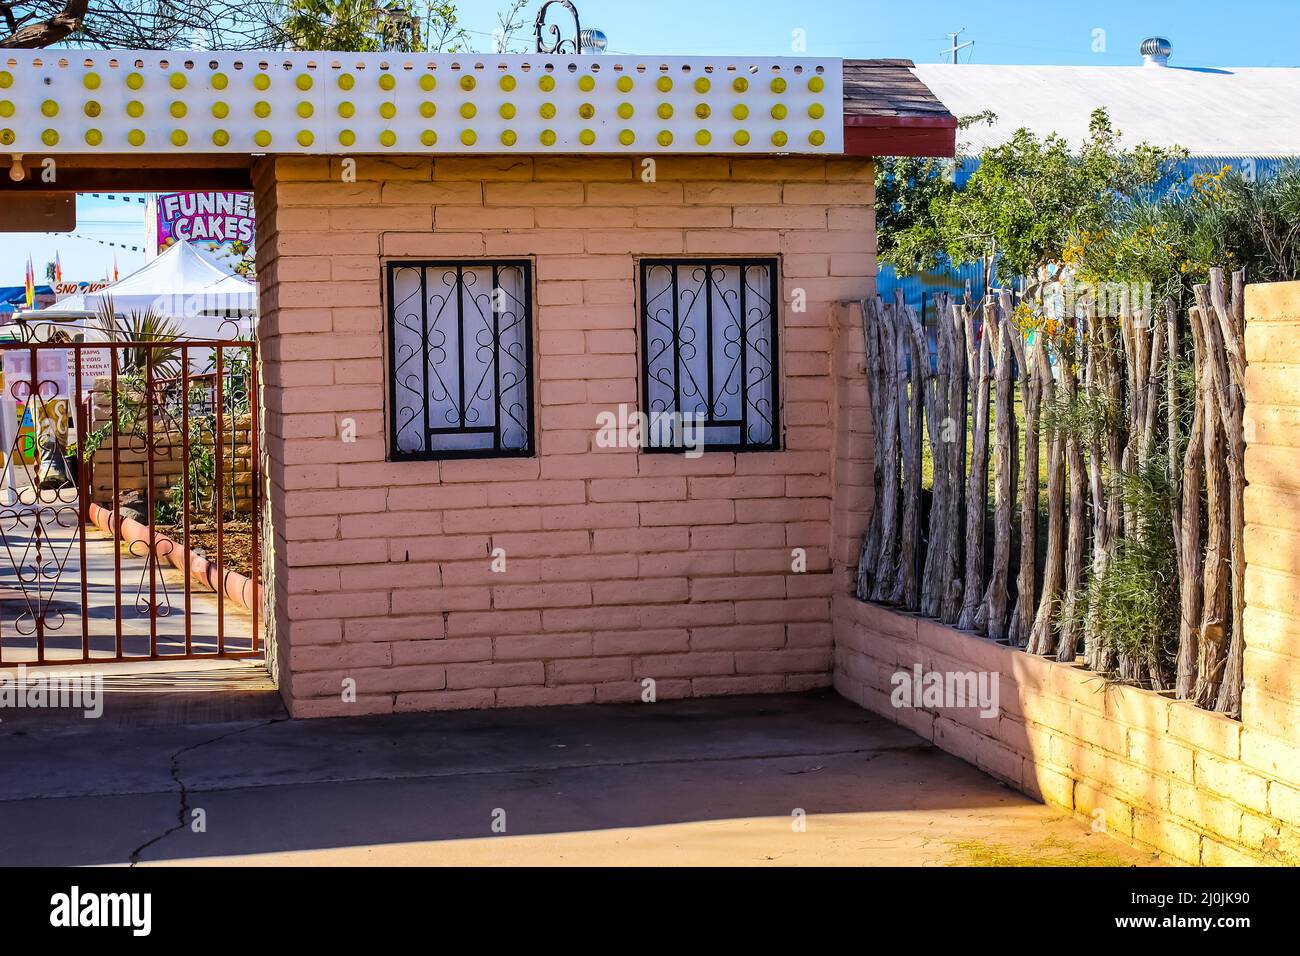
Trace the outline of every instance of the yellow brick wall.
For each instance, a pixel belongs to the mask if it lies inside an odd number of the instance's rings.
[[[835,686],[846,697],[905,726],[1022,791],[1078,815],[1115,836],[1180,862],[1208,865],[1257,864],[1300,865],[1300,283],[1247,286],[1247,357],[1246,638],[1243,714],[1240,723],[1155,692],[1108,684],[1085,669],[1026,654],[929,620],[862,603],[841,589],[834,599]],[[919,665],[927,671],[987,671],[999,674],[1000,713],[986,719],[973,710],[892,707],[892,674]]]

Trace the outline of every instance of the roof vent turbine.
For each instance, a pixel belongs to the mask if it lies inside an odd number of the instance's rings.
[[[1169,40],[1162,37],[1150,37],[1143,40],[1140,47],[1140,52],[1143,58],[1143,65],[1149,67],[1167,67],[1172,50],[1172,45]]]

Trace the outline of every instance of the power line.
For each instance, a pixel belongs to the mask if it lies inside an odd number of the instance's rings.
[[[80,239],[84,241],[92,241],[103,245],[141,253],[146,252],[143,247],[118,243],[73,233],[46,233],[47,236],[62,238],[69,238]]]

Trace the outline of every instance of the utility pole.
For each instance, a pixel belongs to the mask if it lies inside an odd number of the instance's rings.
[[[950,61],[953,65],[958,63],[958,53],[961,49],[974,46],[974,40],[964,42],[959,44],[958,40],[961,34],[965,32],[965,26],[956,32],[947,34],[950,40],[950,47],[944,53],[950,55]]]

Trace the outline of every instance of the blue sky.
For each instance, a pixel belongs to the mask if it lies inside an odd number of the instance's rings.
[[[803,30],[809,55],[840,57],[904,57],[919,62],[946,62],[947,34],[965,28],[960,41],[976,41],[959,54],[961,62],[1132,65],[1139,63],[1137,48],[1142,38],[1156,33],[1172,40],[1174,66],[1300,66],[1300,0],[1253,0],[1241,7],[1208,0],[1098,0],[1083,5],[1050,0],[889,0],[649,0],[576,0],[585,25],[605,30],[611,52],[638,54],[790,54],[793,31]],[[143,264],[143,255],[101,243],[143,246],[143,208],[139,203],[81,198],[77,237],[16,234],[3,238],[7,254],[0,261],[0,284],[21,284],[28,253],[39,275],[58,251],[66,279],[101,279],[116,255],[122,275]],[[473,0],[460,3],[462,21],[477,49],[491,49],[497,11],[506,5],[505,0]],[[530,45],[533,2],[515,48],[523,49]]]

